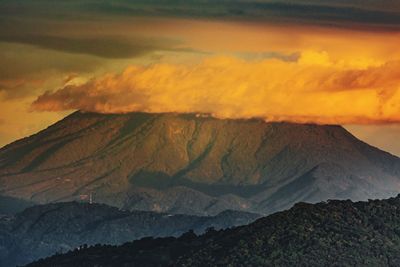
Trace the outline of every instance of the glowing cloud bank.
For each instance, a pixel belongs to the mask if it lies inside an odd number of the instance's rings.
[[[160,63],[147,66],[136,65],[129,67],[121,74],[107,74],[101,77],[94,78],[82,84],[68,84],[56,91],[43,93],[32,105],[32,109],[40,111],[57,111],[78,109],[88,111],[106,113],[122,113],[138,111],[149,112],[177,112],[186,113],[191,112],[208,113],[221,118],[246,118],[257,117],[272,121],[310,122],[314,123],[339,124],[355,123],[359,124],[400,122],[400,62],[396,61],[366,66],[358,66],[350,62],[332,62],[326,52],[304,51],[297,61],[289,62],[276,59],[254,60],[246,60],[230,57],[213,57],[194,64],[170,64]]]

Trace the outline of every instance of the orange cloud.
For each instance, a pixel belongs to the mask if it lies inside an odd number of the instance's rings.
[[[283,121],[325,123],[331,124],[400,122],[400,61],[388,62],[384,64],[355,67],[354,62],[332,61],[326,52],[304,51],[297,62],[287,62],[276,59],[270,59],[253,61],[227,57],[212,57],[195,64],[156,64],[148,66],[135,65],[127,68],[122,74],[107,74],[78,85],[69,84],[58,90],[44,93],[32,105],[33,109],[41,111],[81,110],[106,113],[123,113],[136,111],[153,112],[194,112],[209,113],[217,117],[228,118],[241,118],[260,117],[270,121]]]

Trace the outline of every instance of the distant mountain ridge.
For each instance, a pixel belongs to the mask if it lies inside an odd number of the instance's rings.
[[[21,199],[5,196],[0,195],[0,215],[10,215],[15,214],[22,211],[27,208],[32,206],[36,204],[35,203]]]
[[[226,230],[210,231],[203,235],[197,237],[194,233],[188,232],[178,238],[148,238],[118,246],[95,246],[85,249],[72,251],[62,255],[57,255],[26,265],[30,267],[99,266],[103,267],[120,266],[139,266],[144,267],[167,266],[255,266],[393,266],[400,266],[400,195],[395,198],[355,203],[349,200],[341,201],[337,200],[315,204],[299,203],[289,210],[276,213],[260,219],[248,225]]]
[[[224,229],[229,227],[247,224],[260,217],[260,215],[237,211],[225,211],[215,216],[204,217],[185,215],[174,215],[144,211],[124,211],[117,208],[104,205],[72,202],[65,203],[55,203],[31,207],[13,216],[0,217],[0,266],[13,266],[25,264],[40,258],[50,256],[56,253],[66,252],[83,245],[106,244],[118,245],[148,236],[162,237],[169,236],[178,236],[192,229],[197,233],[203,233],[207,228]]]
[[[268,123],[258,119],[239,120],[219,119],[197,114],[150,114],[146,113],[106,114],[87,113],[78,111],[35,135],[25,138],[3,147],[0,151],[0,194],[21,198],[40,203],[75,200],[92,194],[96,202],[109,204],[126,209],[134,209],[173,213],[212,215],[227,209],[248,211],[266,214],[285,209],[300,201],[315,202],[328,199],[344,199],[361,200],[371,198],[384,198],[396,195],[400,190],[400,159],[360,141],[340,126],[285,123]]]

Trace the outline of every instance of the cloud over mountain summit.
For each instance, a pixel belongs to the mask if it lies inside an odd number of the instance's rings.
[[[396,61],[374,66],[355,66],[353,62],[333,62],[326,52],[304,51],[297,61],[285,61],[277,59],[247,60],[230,57],[217,57],[209,58],[195,64],[174,64],[160,63],[147,66],[133,65],[120,74],[109,73],[80,84],[67,84],[61,89],[44,93],[32,104],[33,109],[42,111],[79,110],[104,113],[124,113],[136,111],[150,112],[209,113],[222,118],[249,118],[253,117],[264,118],[269,121],[309,122],[326,124],[367,123],[400,122],[400,91],[398,87],[400,83],[400,63]]]

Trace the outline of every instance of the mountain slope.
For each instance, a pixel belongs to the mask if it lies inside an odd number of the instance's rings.
[[[223,120],[195,114],[151,114],[141,113],[119,114],[102,114],[75,112],[61,121],[37,134],[10,144],[0,150],[0,194],[23,198],[40,203],[75,200],[93,193],[95,201],[129,209],[137,209],[190,214],[214,214],[227,209],[244,210],[262,213],[269,213],[287,208],[299,201],[315,202],[331,198],[349,198],[356,200],[393,196],[400,191],[400,159],[361,142],[340,126],[281,123],[267,123],[261,120]]]
[[[260,217],[260,215],[236,211],[226,211],[215,216],[207,217],[202,217],[186,215],[172,215],[142,211],[124,211],[105,205],[69,202],[67,203],[56,203],[31,207],[13,217],[4,217],[0,219],[0,266],[13,266],[27,263],[40,258],[71,250],[84,244],[93,245],[98,243],[103,244],[119,244],[148,236],[178,236],[187,231],[192,230],[198,233],[202,233],[209,227],[220,229],[249,223]]]
[[[96,246],[85,249],[72,251],[63,255],[57,255],[50,258],[33,263],[27,266],[55,267],[68,266],[221,266],[400,266],[400,196],[386,200],[376,200],[367,202],[333,201],[326,203],[311,204],[301,203],[295,205],[292,209],[262,218],[248,225],[226,230],[216,231],[209,231],[201,237],[189,232],[178,238],[145,239],[118,246]]]
[[[0,195],[0,216],[3,215],[8,215],[15,214],[22,211],[27,208],[32,206],[36,204],[35,203],[21,199],[11,197],[3,196]]]

